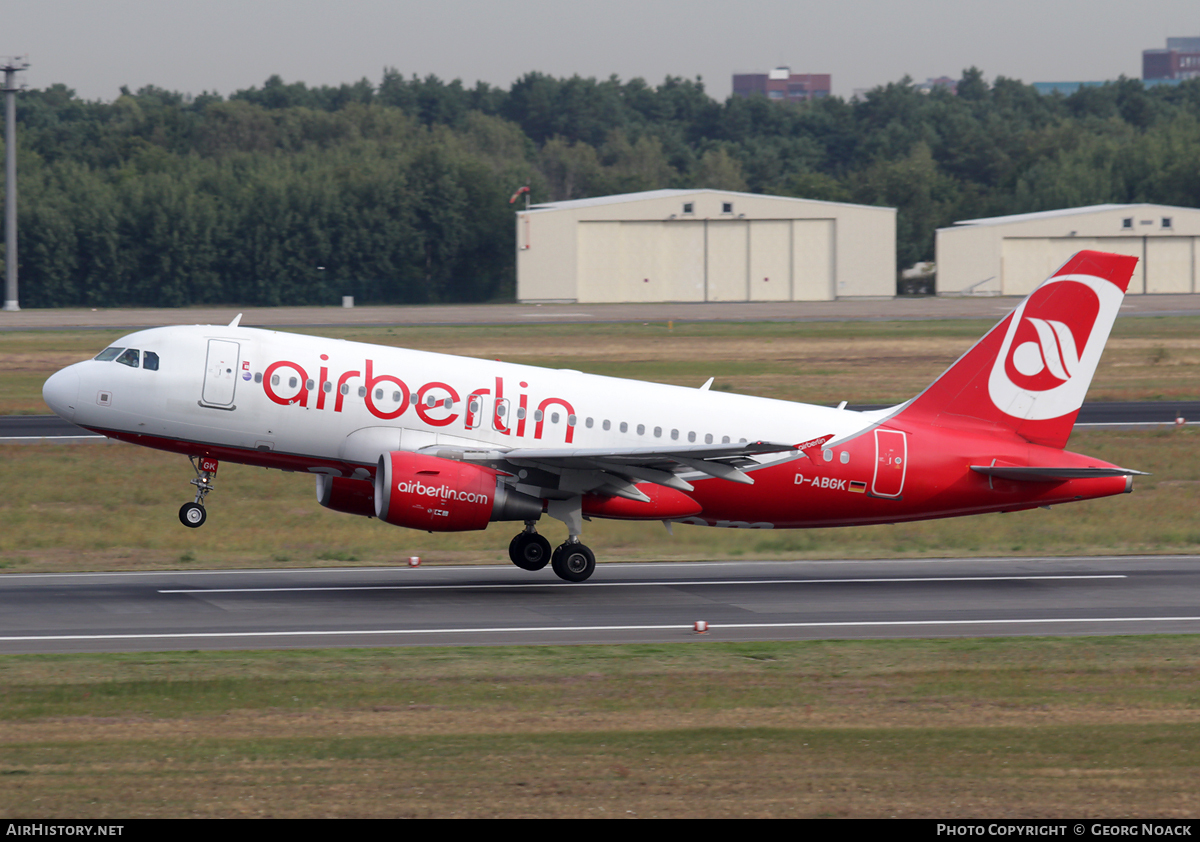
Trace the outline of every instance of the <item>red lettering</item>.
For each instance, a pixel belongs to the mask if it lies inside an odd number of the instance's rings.
[[[373,375],[373,361],[369,359],[365,362],[366,379],[365,386],[367,391],[366,400],[366,406],[371,413],[380,419],[389,420],[398,417],[403,414],[409,403],[410,392],[406,384],[398,378],[389,374]],[[394,384],[401,393],[401,400],[397,409],[391,412],[384,412],[375,405],[373,393],[376,383],[386,382]]]
[[[472,429],[477,428],[480,424],[480,410],[482,407],[482,395],[489,395],[491,390],[482,388],[474,391],[468,396],[467,403],[467,410],[465,414],[465,429]]]
[[[319,380],[317,387],[318,391],[316,407],[319,411],[324,409],[326,395],[325,388],[325,384],[328,379],[328,369],[324,366],[320,367]],[[323,354],[323,359],[328,359]]]
[[[524,433],[524,421],[527,413],[526,404],[529,400],[529,395],[522,395],[520,406],[517,410],[517,438],[521,438]],[[521,385],[527,385],[522,383]]]
[[[459,399],[458,393],[447,384],[439,382],[432,382],[424,385],[418,390],[418,401],[416,407],[416,412],[421,419],[431,426],[447,426],[457,419],[458,413],[451,413],[446,419],[434,419],[429,416],[429,411],[437,409],[442,401],[438,401],[433,407],[426,407],[426,395],[430,390],[437,389],[446,390],[453,402],[457,403]]]
[[[334,411],[340,413],[343,409],[344,398],[343,387],[350,378],[359,376],[360,372],[356,370],[344,372],[339,378],[337,388]]]
[[[503,400],[503,379],[496,376],[495,381],[496,386],[494,407],[493,408],[493,425],[495,430],[506,435],[511,433],[510,429],[505,423],[503,418],[500,414],[501,407],[507,407]]]
[[[281,361],[272,364],[265,369],[263,380],[264,390],[269,399],[278,404],[285,406],[298,401],[301,406],[307,406],[308,390],[305,384],[308,378],[305,369],[293,362],[287,361]],[[274,390],[271,380],[277,370],[284,367],[291,368],[299,374],[299,390],[296,395],[289,398],[279,396]]]
[[[544,400],[540,403],[538,408],[542,418],[536,421],[534,439],[541,439],[543,431],[543,426],[545,419],[545,411],[547,407],[556,404],[562,407],[566,412],[569,417],[574,414],[574,410],[570,403],[560,398],[552,397]],[[568,423],[566,427],[565,440],[566,443],[572,443],[574,427]]]

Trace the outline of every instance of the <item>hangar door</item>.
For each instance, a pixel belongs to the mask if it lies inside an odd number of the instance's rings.
[[[834,219],[789,220],[713,220],[708,223],[706,272],[709,301],[755,301],[830,300],[835,297],[834,280]]]
[[[836,298],[835,275],[835,221],[831,219],[792,220],[792,299],[797,301],[830,300]]]
[[[704,301],[704,222],[699,220],[667,221],[582,221],[577,225],[578,265],[578,301],[598,303],[668,301]]]
[[[764,220],[715,219],[707,220],[636,221],[584,221],[578,225],[578,298],[579,302],[828,300],[834,297],[834,221],[830,219],[806,220]]]
[[[1130,294],[1145,292],[1145,264],[1142,237],[1066,237],[1062,238],[1005,238],[1002,247],[1002,295],[1027,295],[1078,251],[1088,249],[1128,255],[1139,258],[1128,288]]]
[[[1197,238],[1180,236],[1146,237],[1146,267],[1145,272],[1147,293],[1189,293],[1200,291],[1197,281]]]

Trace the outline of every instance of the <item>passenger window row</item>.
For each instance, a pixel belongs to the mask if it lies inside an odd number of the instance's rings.
[[[669,436],[672,441],[678,441],[681,435],[680,430],[676,429],[670,429]],[[697,432],[689,431],[685,436],[689,443],[697,443]],[[639,436],[645,436],[647,427],[643,424],[637,424],[635,433]],[[601,421],[601,430],[608,431],[612,429],[612,422],[608,419]],[[655,426],[653,430],[653,438],[662,438],[664,431],[662,427]],[[620,433],[627,433],[629,429],[629,423],[622,421],[618,427]],[[714,444],[714,434],[708,433],[704,435],[704,444]],[[583,424],[588,428],[593,428],[596,419],[588,416]],[[722,444],[728,444],[732,442],[730,436],[724,436],[720,439]],[[746,443],[747,439],[743,438],[738,440],[739,443]]]

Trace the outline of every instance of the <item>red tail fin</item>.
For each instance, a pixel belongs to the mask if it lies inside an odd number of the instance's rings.
[[[900,413],[903,417],[916,417],[941,427],[988,426],[1011,431],[1034,443],[1060,448],[1065,447],[1138,259],[1130,256],[1083,250],[1075,255]]]

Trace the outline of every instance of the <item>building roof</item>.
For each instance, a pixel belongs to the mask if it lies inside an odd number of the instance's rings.
[[[1103,204],[995,217],[956,221],[948,230],[960,227],[983,225],[1000,225],[1049,219],[1117,210],[1128,210],[1152,208],[1177,212],[1200,212],[1200,209],[1144,203],[1136,204]]]
[[[766,194],[756,194],[706,188],[694,189],[665,189],[544,203],[531,205],[529,211],[541,211],[575,209],[658,199],[693,196],[704,194],[716,194],[732,197],[743,197],[755,199],[771,199],[781,201],[859,208],[868,207],[881,210],[896,210],[880,206],[871,206]]]

